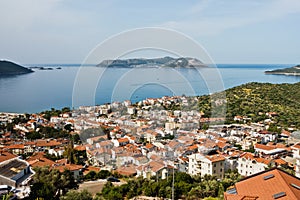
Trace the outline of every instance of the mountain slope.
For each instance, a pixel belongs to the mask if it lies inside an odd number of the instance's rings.
[[[29,73],[33,72],[33,71],[27,68],[21,66],[12,62],[8,61],[0,61],[0,75],[13,75]]]
[[[235,116],[237,115],[250,117],[254,122],[259,122],[267,118],[266,115],[267,112],[275,112],[279,115],[271,119],[276,122],[283,127],[294,125],[300,129],[300,83],[290,84],[281,84],[259,83],[248,83],[246,84],[229,89],[226,90],[227,110],[227,114],[226,118],[228,122],[232,122]],[[206,116],[210,116],[210,111],[211,107],[210,102],[210,96],[207,95],[199,97],[198,107],[199,105],[200,110],[204,112]]]

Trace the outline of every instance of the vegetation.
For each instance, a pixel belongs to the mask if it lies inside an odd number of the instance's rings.
[[[34,199],[41,198],[45,200],[54,200],[58,199],[62,195],[60,194],[65,195],[68,191],[68,190],[77,188],[78,186],[74,179],[72,172],[68,170],[66,170],[62,173],[55,169],[49,169],[49,167],[44,167],[42,168],[35,168],[34,170],[36,174],[33,177],[31,188],[31,191],[29,199]]]
[[[73,190],[71,190],[67,192],[66,195],[61,197],[60,200],[92,200],[93,198],[91,193],[90,193],[86,190],[81,191],[81,192]]]
[[[268,118],[266,115],[267,112],[275,112],[279,115],[270,118],[274,124],[283,127],[287,127],[294,125],[298,128],[300,128],[300,104],[299,100],[300,96],[300,83],[290,84],[281,84],[259,83],[253,82],[255,83],[249,83],[226,90],[227,111],[226,112],[226,122],[230,123],[234,122],[234,116],[240,115],[241,116],[245,116],[249,118],[254,122],[261,122]],[[208,117],[211,116],[211,104],[216,104],[216,102],[211,103],[211,99],[215,99],[217,98],[212,98],[208,95],[198,97],[199,101],[198,105],[200,110],[204,113],[204,117]],[[224,105],[218,105],[215,110],[218,112],[218,108],[220,108]],[[217,96],[218,94],[212,94]],[[223,110],[221,108],[219,112]]]
[[[26,137],[31,140],[45,138],[69,138],[70,134],[66,131],[62,129],[50,127],[48,126],[38,126],[39,130],[37,132],[37,130],[26,133]]]
[[[216,177],[211,176],[207,175],[203,177],[192,177],[185,173],[179,172],[175,173],[174,182],[174,198],[177,199],[181,198],[190,199],[196,199],[208,197],[214,197],[223,198],[223,192],[229,187],[241,179],[240,175],[236,172],[231,172],[227,173],[222,181],[217,181]],[[131,180],[130,179],[127,183],[120,186],[114,186],[109,182],[105,185],[101,193],[104,198],[109,200],[118,199],[122,199],[126,198],[129,199],[139,195],[167,198],[172,199],[172,185],[173,179],[171,175],[168,179],[162,180],[156,180],[154,176],[153,179],[149,180],[140,178]]]
[[[112,176],[112,173],[110,171],[106,170],[102,170],[98,172],[98,173],[94,171],[90,171],[89,173],[84,176],[84,180],[89,181],[93,180],[92,181],[99,179],[105,179],[109,177],[110,176]]]
[[[59,116],[64,113],[68,113],[70,112],[70,108],[69,107],[65,107],[61,109],[61,110],[53,108],[51,108],[51,110],[44,111],[39,114],[42,114],[45,119],[50,120],[51,117],[55,116]]]
[[[86,151],[79,151],[75,149],[74,148],[74,143],[72,139],[67,146],[65,148],[64,154],[63,154],[66,159],[67,159],[69,163],[73,164],[84,165],[86,160],[87,160],[87,156]]]

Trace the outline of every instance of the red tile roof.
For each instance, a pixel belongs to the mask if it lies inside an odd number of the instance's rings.
[[[10,149],[24,149],[24,144],[12,144],[14,145],[5,146],[5,148]]]
[[[247,197],[258,197],[258,199],[271,200],[275,199],[273,195],[280,194],[284,194],[283,196],[276,199],[285,200],[300,199],[300,179],[293,176],[279,169],[271,169],[271,170],[263,172],[246,178],[235,184],[235,187],[237,194],[233,194],[229,195],[230,194],[225,193],[225,200],[247,199]]]
[[[137,173],[136,168],[138,167],[134,165],[130,165],[128,166],[124,166],[120,167],[115,171],[122,175],[128,176],[132,176],[136,174]]]
[[[256,148],[269,151],[275,149],[275,147],[265,145],[261,144],[257,144],[259,143],[255,144],[255,148]]]
[[[51,167],[51,166],[56,163],[55,162],[51,160],[44,157],[44,153],[42,152],[38,152],[40,153],[35,153],[34,155],[30,157],[26,160],[30,165],[30,166],[35,167],[43,167],[47,166]]]
[[[224,161],[225,159],[225,157],[221,155],[217,154],[217,155],[206,156],[206,158],[210,160],[211,162],[215,162]]]
[[[79,151],[85,151],[86,150],[86,146],[82,145],[79,145],[73,148],[76,150]]]
[[[118,141],[120,143],[128,143],[129,141],[129,139],[127,138],[119,138]]]
[[[55,166],[55,165],[51,168],[59,170],[60,172],[64,172],[66,170],[75,171],[79,170],[83,168],[83,166],[79,165],[71,164],[67,164],[65,165],[61,165]]]
[[[85,168],[83,174],[85,175],[89,173],[91,171],[97,172],[101,171],[101,168],[99,167],[89,166]]]
[[[15,155],[5,151],[1,151],[0,154],[0,163],[4,161],[12,159],[18,157]]]

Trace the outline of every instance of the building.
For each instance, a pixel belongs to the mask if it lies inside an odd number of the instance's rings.
[[[193,154],[189,156],[189,160],[188,173],[191,175],[198,175],[203,176],[207,174],[210,175],[215,176],[221,180],[224,176],[225,159],[222,155],[216,154],[218,155],[210,155],[204,156],[198,153],[199,154]]]
[[[1,152],[0,159],[0,185],[7,185],[13,187],[19,187],[19,186],[27,184],[33,174],[33,173],[30,168],[28,163],[25,161],[20,159],[12,154],[11,154],[7,152]]]
[[[295,173],[296,177],[300,178],[300,145],[299,143],[297,144],[293,146],[292,145],[293,158],[297,159],[296,160],[295,169]]]
[[[245,152],[239,157],[238,162],[238,167],[237,167],[239,174],[241,174],[243,176],[247,176],[251,175],[264,171],[268,166],[271,162],[272,161],[262,158],[258,157],[251,153],[247,152]]]
[[[166,179],[173,171],[173,167],[171,166],[165,165],[164,163],[156,161],[151,161],[145,165],[141,165],[136,168],[137,172],[137,176],[141,176],[141,177],[149,179],[152,177],[156,177],[156,179]]]
[[[282,170],[276,168],[256,174],[248,177],[242,180],[235,184],[234,188],[229,190],[224,193],[224,200],[254,200],[259,199],[268,200],[272,200],[276,199],[281,200],[295,200],[300,199],[300,179],[291,175],[287,173]]]

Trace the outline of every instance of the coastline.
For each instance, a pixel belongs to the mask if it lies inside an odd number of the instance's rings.
[[[278,72],[266,71],[265,74],[268,75],[278,75],[293,76],[300,76],[300,73],[292,73],[282,72]]]

